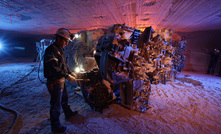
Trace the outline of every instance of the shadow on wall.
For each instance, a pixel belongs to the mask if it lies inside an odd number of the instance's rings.
[[[183,35],[187,41],[187,45],[185,54],[186,56],[186,61],[184,70],[187,71],[191,71],[203,73],[207,73],[208,66],[209,64],[209,60],[210,56],[207,50],[214,49],[220,49],[221,51],[221,42],[220,40],[221,30],[211,30],[209,31],[200,31],[183,33]],[[219,60],[218,60],[215,71],[215,75],[218,74],[221,60]],[[221,58],[221,56],[220,55],[219,59]]]
[[[183,71],[194,71],[193,67],[190,61],[191,57],[190,59],[191,50],[187,50],[184,54],[186,56],[185,61],[186,59],[185,65],[185,69],[184,67]],[[188,46],[188,43],[187,44]]]

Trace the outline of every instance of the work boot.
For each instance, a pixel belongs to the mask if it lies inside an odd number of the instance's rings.
[[[55,133],[64,133],[67,129],[67,127],[65,126],[61,126],[57,127],[52,127],[52,132]]]
[[[68,119],[78,114],[78,111],[72,111],[69,113],[65,114],[65,118]]]

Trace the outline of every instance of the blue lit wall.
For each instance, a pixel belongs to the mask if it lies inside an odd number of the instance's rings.
[[[0,50],[0,60],[1,60],[5,58],[11,59],[9,58],[24,58],[35,59],[37,56],[36,46],[36,42],[38,42],[42,39],[52,39],[53,37],[53,35],[39,35],[23,33],[17,32],[0,30],[0,41],[2,44],[4,49]]]

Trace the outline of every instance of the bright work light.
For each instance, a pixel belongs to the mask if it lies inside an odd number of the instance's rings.
[[[81,66],[83,65],[81,65],[77,66],[74,70],[76,72],[81,72],[85,71],[83,67]]]
[[[75,38],[79,39],[78,38],[81,36],[79,34],[75,34]]]
[[[80,68],[78,67],[76,67],[75,70],[75,72],[80,72]]]

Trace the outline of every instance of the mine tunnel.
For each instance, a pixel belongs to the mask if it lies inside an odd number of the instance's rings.
[[[23,133],[75,133],[80,134],[85,133],[98,134],[109,133],[113,134],[124,133],[179,133],[183,134],[190,133],[221,133],[221,109],[220,105],[221,95],[221,62],[220,58],[221,44],[220,40],[221,30],[221,14],[220,10],[221,4],[220,0],[209,1],[205,0],[198,1],[168,0],[84,0],[79,1],[75,0],[39,0],[4,0],[0,2],[1,17],[0,28],[0,126],[0,133],[8,133],[12,134]]]

